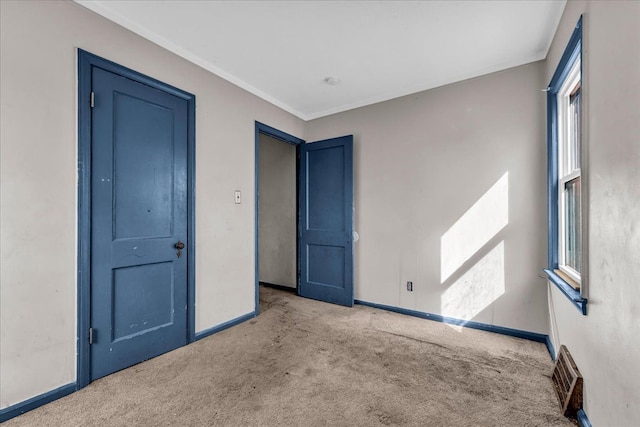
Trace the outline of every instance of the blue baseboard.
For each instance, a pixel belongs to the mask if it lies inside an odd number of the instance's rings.
[[[74,382],[34,397],[19,403],[0,410],[0,423],[4,422],[10,419],[29,411],[46,404],[75,392],[77,389],[76,383]]]
[[[218,325],[195,334],[195,341],[199,340],[239,324],[256,317],[256,312],[254,311],[222,323]]]
[[[580,427],[592,427],[592,425],[583,409],[580,409],[577,413],[577,417]]]
[[[549,336],[546,336],[546,345],[549,353],[551,357],[554,362],[556,361],[556,355],[554,347],[552,342]]]
[[[407,315],[459,326],[475,329],[482,330],[529,340],[544,343],[549,347],[548,335],[531,332],[515,329],[459,319],[423,312],[375,303],[359,300],[354,300],[356,304],[372,307]]]
[[[0,423],[4,422],[10,419],[29,411],[75,392],[78,388],[76,382],[66,385],[19,403],[0,410]],[[224,330],[243,322],[251,319],[256,316],[256,312],[251,312],[244,315],[221,324],[201,332],[195,334],[195,340],[199,340],[208,336]]]
[[[355,304],[376,308],[398,313],[449,324],[487,331],[530,340],[545,343],[551,356],[555,361],[555,354],[553,345],[547,335],[470,321],[469,321],[423,312],[380,304],[355,299]],[[4,422],[19,415],[75,392],[77,388],[76,383],[71,383],[9,407],[0,410],[0,422]],[[195,334],[196,341],[234,326],[256,317],[256,312],[254,311]],[[577,415],[581,427],[592,427],[584,411],[580,410]]]

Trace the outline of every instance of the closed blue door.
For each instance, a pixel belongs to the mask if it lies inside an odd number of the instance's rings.
[[[187,344],[187,102],[181,98],[110,72],[94,67],[92,73],[92,90],[95,95],[92,111],[91,239],[91,325],[93,333],[91,348],[91,380],[95,379]]]
[[[306,297],[351,307],[354,301],[353,280],[353,226],[354,210],[353,187],[353,136],[345,136],[308,144],[301,145],[300,175],[300,272],[299,295]]]

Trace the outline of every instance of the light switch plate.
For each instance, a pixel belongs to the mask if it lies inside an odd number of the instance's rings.
[[[241,192],[238,190],[237,189],[234,193],[235,201],[236,204],[240,204],[241,202]]]

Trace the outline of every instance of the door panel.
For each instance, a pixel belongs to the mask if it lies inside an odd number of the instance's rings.
[[[348,306],[353,305],[353,164],[353,136],[346,136],[338,138],[302,145],[300,168],[301,177],[300,202],[301,213],[300,260],[300,295],[306,297]]]
[[[308,244],[308,268],[308,282],[315,284],[339,288],[343,289],[345,286],[345,263],[343,262],[345,258],[345,247],[328,246]]]
[[[186,344],[187,336],[187,252],[183,249],[178,257],[177,241],[187,242],[187,102],[175,96],[95,67],[92,72],[92,87],[95,94],[95,105],[92,112],[91,325],[94,331],[91,349],[91,380],[98,378]]]
[[[345,219],[344,198],[345,194],[344,146],[326,148],[307,151],[308,181],[308,230],[345,231]]]
[[[168,326],[173,323],[172,297],[173,291],[173,262],[165,262],[153,264],[118,268],[114,269],[113,292],[113,337],[114,341],[131,338],[138,334],[155,328]]]
[[[116,132],[114,140],[114,179],[115,193],[118,197],[114,199],[115,239],[149,236],[171,236],[173,227],[173,174],[168,172],[173,169],[174,160],[174,141],[173,136],[174,116],[173,111],[146,101],[122,93],[114,92],[114,128]],[[148,137],[149,127],[153,127],[153,139]],[[130,115],[135,110],[135,116]]]

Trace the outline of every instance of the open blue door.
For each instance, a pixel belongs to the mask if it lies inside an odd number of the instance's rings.
[[[353,239],[354,206],[353,185],[353,136],[346,136],[337,138],[301,145],[300,178],[300,271],[299,292],[301,296],[351,307],[354,301],[353,278],[353,260],[354,256]]]

